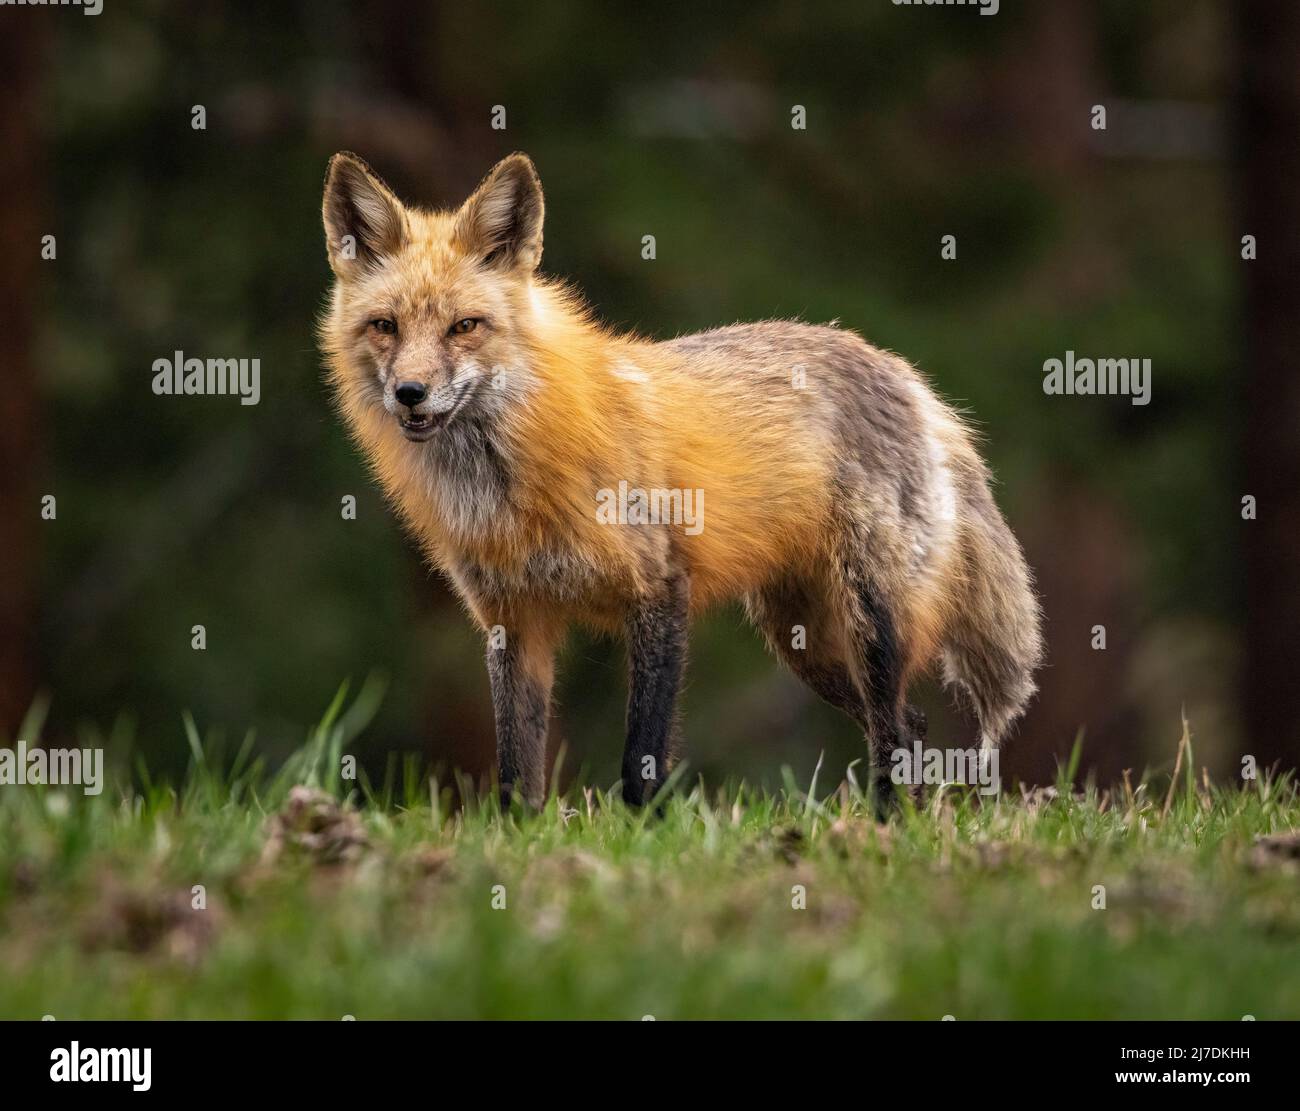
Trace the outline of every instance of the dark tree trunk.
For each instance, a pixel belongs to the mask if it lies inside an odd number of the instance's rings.
[[[0,361],[0,715],[0,735],[13,738],[22,717],[32,701],[35,679],[36,552],[40,527],[39,496],[37,485],[38,418],[34,343],[41,267],[58,265],[40,260],[41,235],[55,230],[40,228],[40,147],[38,129],[44,115],[38,103],[40,69],[44,42],[42,13],[27,13],[27,18],[11,16],[0,39],[0,72],[5,73],[5,93],[0,111],[0,304],[6,316]]]
[[[1240,262],[1244,283],[1245,369],[1244,473],[1241,493],[1257,498],[1257,520],[1241,520],[1237,505],[1222,507],[1226,522],[1242,529],[1246,594],[1243,752],[1253,754],[1263,767],[1278,761],[1293,768],[1300,760],[1300,599],[1300,388],[1300,5],[1292,0],[1249,0],[1236,6],[1238,51],[1237,126],[1241,225],[1233,229],[1235,239],[1248,234],[1257,237],[1258,259]]]

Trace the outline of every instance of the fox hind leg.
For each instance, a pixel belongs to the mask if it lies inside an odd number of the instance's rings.
[[[893,636],[892,623],[879,603],[871,603],[876,615],[874,624],[861,609],[847,622],[842,619],[843,608],[818,584],[787,580],[746,598],[748,613],[775,655],[815,694],[853,719],[862,729],[869,743],[869,785],[874,789],[878,808],[883,814],[895,800],[889,776],[890,756],[899,743],[924,742],[927,730],[925,714],[915,706],[901,706],[901,672],[889,644]],[[869,686],[854,676],[864,670],[850,665],[851,652],[860,651],[866,662],[865,672],[870,678]]]
[[[854,664],[867,718],[866,730],[872,766],[872,782],[878,814],[885,815],[897,801],[890,775],[894,751],[902,744],[907,733],[903,700],[903,662],[898,630],[890,607],[876,585],[867,576],[850,574],[849,579],[855,605],[849,605],[847,615],[847,637],[850,649],[850,663]]]

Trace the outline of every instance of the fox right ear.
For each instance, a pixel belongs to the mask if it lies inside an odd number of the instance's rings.
[[[336,275],[344,279],[400,248],[406,237],[407,229],[405,211],[400,201],[381,179],[371,171],[364,161],[349,152],[339,152],[330,161],[326,178],[322,211],[329,263]]]
[[[541,186],[535,167],[526,154],[516,153],[503,159],[491,170],[475,192],[463,205],[456,217],[456,239],[464,251],[487,266],[518,267],[527,272],[535,271],[541,260],[544,204]]]

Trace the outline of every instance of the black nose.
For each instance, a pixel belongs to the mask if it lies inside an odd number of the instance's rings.
[[[419,382],[408,381],[399,383],[395,390],[395,397],[402,404],[410,408],[414,407],[424,400],[427,395],[427,388]]]

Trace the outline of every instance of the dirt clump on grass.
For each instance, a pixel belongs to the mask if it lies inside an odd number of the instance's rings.
[[[305,858],[319,865],[332,865],[356,862],[369,847],[369,839],[356,812],[341,805],[333,796],[314,788],[294,786],[280,811],[270,816],[267,823],[268,834],[262,857],[262,864],[271,864],[287,857]]]
[[[191,891],[122,885],[115,879],[106,882],[96,902],[100,909],[84,926],[80,939],[83,948],[89,951],[116,950],[140,955],[161,953],[173,959],[193,963],[207,947],[216,932],[218,913],[206,905],[206,897],[198,906]]]
[[[1249,858],[1250,865],[1256,869],[1265,869],[1273,867],[1282,866],[1291,870],[1300,869],[1300,833],[1294,832],[1276,834],[1262,835],[1256,836]]]

